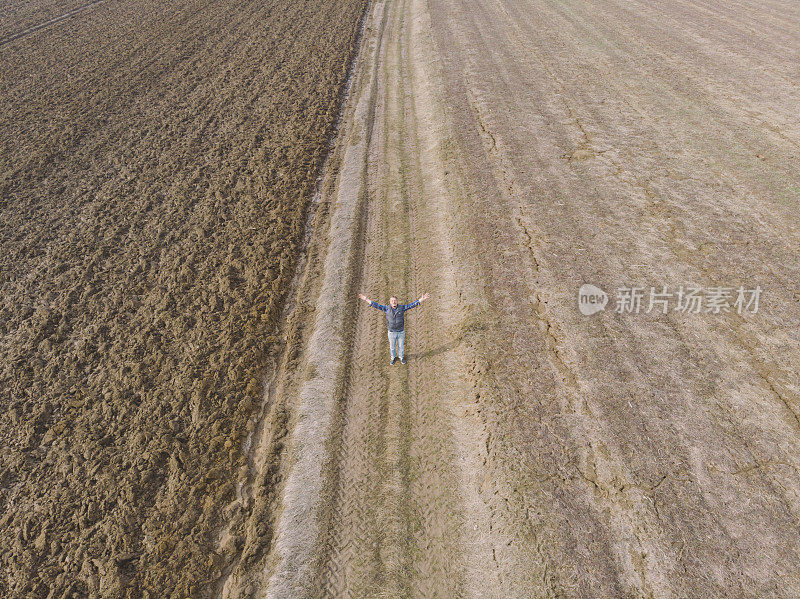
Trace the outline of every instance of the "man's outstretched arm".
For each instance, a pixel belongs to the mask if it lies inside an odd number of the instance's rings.
[[[360,293],[358,297],[362,300],[366,302],[372,307],[383,311],[387,311],[388,307],[380,304],[369,299],[363,294]]]
[[[404,310],[406,310],[419,306],[421,303],[429,298],[429,294],[425,292],[419,299],[414,302],[407,304],[403,306]]]

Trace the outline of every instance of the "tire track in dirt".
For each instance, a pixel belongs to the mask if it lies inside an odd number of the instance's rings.
[[[334,478],[324,474],[336,469],[341,427],[339,411],[351,377],[354,286],[358,284],[360,270],[354,267],[360,262],[363,233],[365,226],[366,166],[375,109],[375,86],[377,59],[384,22],[384,3],[377,2],[367,20],[362,48],[351,95],[353,99],[343,121],[337,183],[323,200],[331,202],[330,228],[320,243],[327,244],[318,288],[315,317],[300,371],[299,401],[290,450],[293,463],[286,483],[282,511],[278,519],[276,547],[272,559],[275,567],[269,575],[267,597],[295,597],[316,594],[319,589],[319,542],[327,536],[332,515],[328,500],[338,485]]]
[[[358,314],[356,344],[364,335],[380,342],[369,344],[369,352],[354,355],[360,367],[354,384],[347,388],[345,430],[339,472],[352,471],[337,490],[335,511],[340,514],[331,524],[329,546],[325,550],[325,596],[381,596],[394,597],[438,594],[457,597],[460,576],[450,577],[452,558],[458,554],[458,542],[443,546],[440,541],[447,538],[448,521],[454,502],[438,471],[453,461],[441,455],[438,438],[441,429],[431,414],[434,406],[409,388],[411,361],[407,367],[387,366],[385,331],[382,315],[367,309]],[[375,224],[367,235],[363,281],[371,294],[378,287],[385,297],[392,293],[411,300],[411,294],[418,292],[414,245],[409,229],[408,150],[405,146],[404,70],[406,39],[403,4],[393,8],[386,29],[376,113],[373,158],[370,164],[370,222]],[[358,443],[374,443],[371,465],[346,457]],[[342,561],[342,547],[351,548],[365,536],[371,539],[371,545],[358,547],[364,555],[348,564]],[[362,406],[376,390],[363,382],[379,378],[384,381],[382,390],[371,400],[381,406],[370,413]],[[364,487],[372,490],[371,502],[354,518],[349,501],[363,502]],[[410,324],[420,313],[409,313]],[[409,360],[414,343],[410,335]],[[357,440],[347,439],[350,430]]]
[[[379,478],[376,473],[380,456],[385,452],[387,386],[383,367],[375,359],[381,352],[380,320],[376,318],[366,324],[362,313],[356,313],[352,336],[353,352],[348,377],[339,403],[337,419],[341,431],[332,438],[333,462],[328,465],[331,499],[330,513],[324,525],[321,573],[326,582],[321,590],[325,596],[357,596],[373,583],[373,566],[376,560],[376,502],[380,492],[374,485]],[[367,217],[365,235],[359,239],[361,262],[360,282],[378,277],[379,262],[365,259],[373,239],[382,245],[385,233],[379,206],[371,206],[365,210]],[[353,364],[365,364],[365,368],[354,368]],[[376,107],[376,119],[380,109]]]
[[[459,491],[453,467],[455,463],[449,424],[445,417],[447,406],[442,404],[438,380],[443,372],[440,368],[444,355],[417,357],[416,346],[431,348],[441,333],[441,322],[435,318],[438,311],[436,301],[425,304],[409,315],[407,331],[408,365],[398,373],[401,382],[404,420],[408,493],[405,526],[411,545],[405,583],[411,596],[463,597],[465,571],[461,533],[463,517]],[[387,184],[394,192],[389,195],[389,219],[397,233],[388,247],[389,270],[394,270],[392,292],[396,288],[410,302],[424,291],[432,290],[435,298],[441,296],[431,268],[436,255],[429,252],[427,235],[420,234],[419,201],[426,196],[421,186],[417,159],[417,124],[414,112],[415,91],[412,77],[411,30],[414,14],[412,2],[398,3],[393,43],[389,53],[387,83],[391,91],[391,113],[386,121],[387,141],[384,158],[394,173]]]
[[[389,295],[396,295],[407,303],[409,250],[407,242],[406,193],[401,163],[386,156],[395,156],[400,142],[395,125],[400,114],[397,95],[397,78],[398,58],[396,52],[400,39],[401,2],[395,2],[388,16],[379,84],[382,91],[382,118],[376,121],[375,162],[370,172],[371,200],[380,206],[384,235],[367,249],[366,259],[377,262],[382,303],[387,303]],[[385,433],[379,476],[373,484],[380,489],[377,524],[383,528],[378,544],[375,585],[369,595],[388,597],[404,597],[409,595],[409,581],[411,542],[409,510],[410,483],[409,452],[410,435],[408,382],[407,369],[398,364],[387,366],[384,375],[387,384],[380,424]],[[361,318],[380,322],[381,338],[385,341],[386,335],[383,314],[365,309]],[[379,352],[372,356],[372,361],[386,365],[386,343],[381,343]],[[375,290],[375,280],[365,279],[364,284],[371,291]]]
[[[12,42],[30,35],[41,30],[77,15],[107,1],[105,0],[96,0],[89,3],[71,10],[63,14],[33,26],[27,28],[23,30],[0,39],[0,47],[4,46]]]
[[[336,431],[331,436],[331,461],[326,467],[327,486],[322,530],[318,542],[319,573],[313,595],[340,597],[365,596],[380,585],[382,537],[380,519],[382,511],[382,462],[385,455],[389,422],[387,415],[387,384],[383,365],[376,360],[381,353],[380,319],[366,319],[362,311],[354,309],[353,322],[346,342],[354,347],[347,366],[347,376],[337,403]],[[362,218],[366,219],[364,234],[358,240],[358,259],[352,264],[359,272],[358,283],[380,276],[380,262],[368,258],[374,246],[381,247],[386,243],[381,205],[372,201],[373,191],[367,180]],[[383,92],[380,82],[380,68],[388,11],[383,5],[375,13],[380,22],[375,32],[374,80],[373,117],[365,126],[371,129],[365,133],[370,140],[365,157],[365,178],[373,165],[374,146],[377,142],[374,123],[380,120]],[[353,304],[356,291],[355,286],[347,300]]]

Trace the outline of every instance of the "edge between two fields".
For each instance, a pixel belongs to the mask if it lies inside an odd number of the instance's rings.
[[[316,556],[321,531],[319,517],[323,505],[325,477],[336,400],[349,363],[347,332],[355,307],[351,300],[358,270],[354,267],[364,218],[363,209],[367,192],[367,158],[374,114],[379,49],[385,23],[385,0],[379,0],[369,7],[355,68],[350,96],[346,99],[339,136],[336,144],[334,164],[326,176],[334,179],[329,187],[323,184],[322,202],[329,204],[328,229],[311,242],[319,248],[320,262],[307,265],[311,271],[304,276],[320,278],[313,298],[307,299],[314,309],[310,333],[302,345],[303,360],[294,374],[300,381],[289,448],[289,457],[281,513],[277,516],[276,537],[273,559],[274,569],[268,583],[267,598],[276,599],[302,596],[312,591],[314,584]]]

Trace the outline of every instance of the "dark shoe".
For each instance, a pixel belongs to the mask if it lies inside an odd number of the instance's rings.
[[[392,358],[391,359],[390,364],[393,365],[396,363],[397,359],[398,358],[394,357]]]
[[[403,357],[400,359],[402,364],[406,364],[406,359]]]

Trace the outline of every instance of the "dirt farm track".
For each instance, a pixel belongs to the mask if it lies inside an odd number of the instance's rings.
[[[0,289],[0,597],[289,598],[797,598],[800,589],[800,4],[787,0],[716,2],[700,0],[405,0],[264,2],[109,0],[92,5],[54,0],[15,4],[0,7]],[[359,291],[380,302],[432,297],[406,316],[406,364],[390,365],[384,316],[357,299]],[[579,290],[589,284],[609,302],[592,315],[579,308]]]

